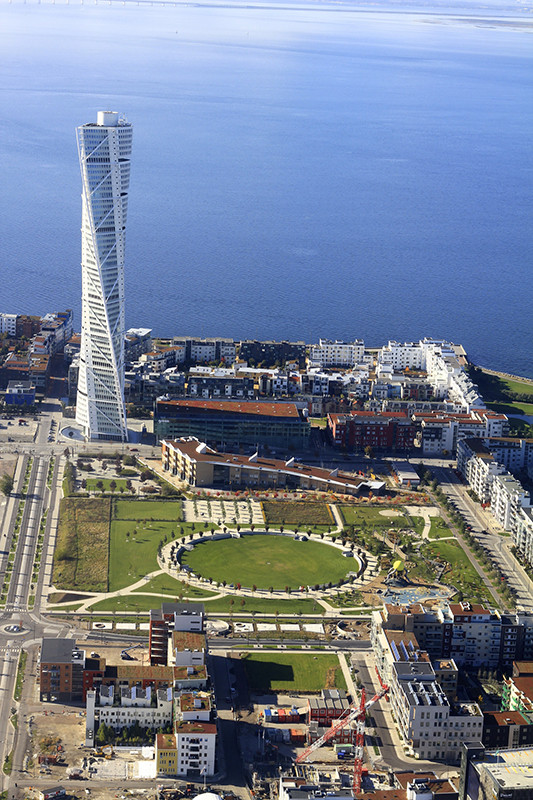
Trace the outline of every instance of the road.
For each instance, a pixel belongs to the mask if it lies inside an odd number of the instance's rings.
[[[466,486],[462,483],[451,469],[439,468],[431,468],[440,485],[442,490],[455,504],[467,523],[472,526],[471,534],[487,552],[492,560],[500,570],[503,578],[515,592],[517,607],[519,611],[533,612],[533,583],[518,563],[510,551],[512,540],[509,536],[502,536],[501,531],[491,514],[483,509],[468,495]]]

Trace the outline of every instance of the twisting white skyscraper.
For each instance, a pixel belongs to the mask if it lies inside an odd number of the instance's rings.
[[[124,270],[125,236],[132,141],[132,126],[115,112],[100,111],[97,116],[97,122],[85,124],[77,129],[78,148],[82,180],[82,327],[76,417],[87,439],[111,439],[121,441],[127,440],[127,431],[124,398]]]

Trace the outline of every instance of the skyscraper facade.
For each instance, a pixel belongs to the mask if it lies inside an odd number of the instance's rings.
[[[115,112],[99,111],[96,123],[89,123],[77,128],[77,135],[82,184],[82,325],[76,417],[87,439],[127,440],[127,430],[124,397],[124,269],[125,239],[132,140],[132,126]]]

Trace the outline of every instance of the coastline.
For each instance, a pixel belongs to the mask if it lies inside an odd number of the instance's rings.
[[[529,378],[509,373],[493,370],[480,364],[476,364],[477,367],[487,374],[494,375],[501,378],[515,380],[529,386],[533,386],[533,377]]]

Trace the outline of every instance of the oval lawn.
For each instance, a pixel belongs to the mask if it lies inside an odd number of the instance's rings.
[[[196,574],[219,583],[225,580],[229,584],[239,584],[250,589],[254,585],[262,589],[284,590],[288,586],[294,591],[301,585],[336,583],[345,577],[348,572],[358,570],[358,561],[342,556],[340,549],[319,542],[296,540],[290,536],[266,535],[252,535],[199,543],[190,551],[182,554],[182,564],[189,566]]]

